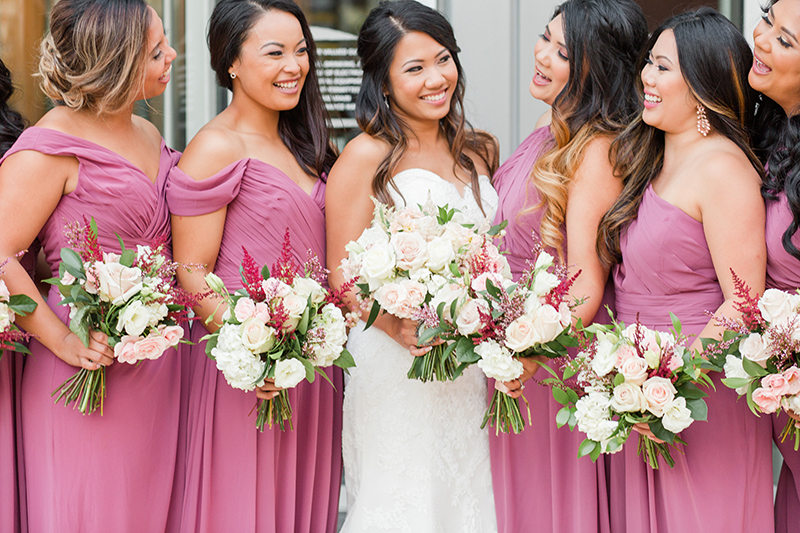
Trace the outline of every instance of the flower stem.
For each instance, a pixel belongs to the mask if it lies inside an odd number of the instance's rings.
[[[276,423],[282,432],[285,430],[285,422],[288,421],[289,430],[293,430],[292,417],[292,410],[287,390],[282,389],[277,396],[269,400],[262,400],[258,406],[256,426],[259,431],[263,431],[265,423],[271,429]]]
[[[785,426],[780,436],[782,443],[790,434],[794,440],[794,450],[797,451],[800,447],[800,428],[797,427],[797,422],[793,418],[789,417]]]

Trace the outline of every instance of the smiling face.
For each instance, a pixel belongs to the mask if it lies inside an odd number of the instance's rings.
[[[800,40],[800,0],[780,0],[765,13],[754,31],[754,62],[748,77],[748,81],[754,90],[761,92],[781,106],[788,115],[796,114],[800,105]]]
[[[309,59],[306,41],[299,21],[291,14],[273,9],[263,14],[256,23],[243,43],[239,57],[229,69],[229,73],[235,74],[233,81],[233,90],[234,98],[247,98],[268,109],[279,111],[289,110],[297,106],[304,83],[309,70]]]
[[[387,91],[392,109],[399,115],[407,119],[426,120],[440,120],[449,114],[451,101],[458,82],[458,71],[450,51],[427,34],[419,32],[408,32],[398,43],[389,71]]]
[[[569,79],[570,70],[564,36],[562,15],[557,15],[546,27],[544,32],[540,37],[535,46],[535,69],[533,78],[529,86],[529,91],[533,97],[546,103],[550,106],[565,87]]]
[[[164,33],[162,22],[153,8],[148,6],[148,12],[150,16],[150,21],[147,38],[147,52],[148,56],[145,65],[144,84],[141,98],[152,98],[162,94],[166,89],[167,84],[170,80],[171,65],[177,55],[176,51],[169,45],[168,40]]]
[[[662,32],[649,54],[641,74],[645,96],[643,122],[669,133],[680,133],[687,130],[696,129],[697,107],[698,103],[689,88],[680,70],[677,45],[672,30]]]

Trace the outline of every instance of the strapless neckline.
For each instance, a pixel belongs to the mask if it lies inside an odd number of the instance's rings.
[[[472,191],[472,183],[465,183],[463,191],[459,191],[458,186],[454,183],[445,179],[433,171],[421,168],[411,168],[399,172],[391,178],[396,182],[401,176],[408,175],[413,175],[413,173],[420,173],[434,178],[453,187],[461,198],[465,198],[468,191]],[[485,179],[485,180],[490,181],[489,177],[483,173],[478,175],[479,182]]]

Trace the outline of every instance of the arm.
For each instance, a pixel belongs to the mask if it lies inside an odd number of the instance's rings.
[[[374,205],[371,199],[372,193],[372,177],[386,153],[387,148],[382,142],[362,134],[348,144],[333,167],[328,178],[326,190],[326,215],[327,267],[330,271],[329,282],[332,287],[339,287],[345,282],[340,266],[342,259],[346,257],[345,247],[347,243],[358,238],[371,223]],[[423,355],[430,351],[430,347],[417,348],[416,322],[411,320],[403,320],[384,312],[374,322],[373,327],[377,327],[403,346],[407,346],[413,355]],[[350,309],[361,312],[352,292],[345,297]]]
[[[8,157],[0,168],[0,227],[5,228],[0,234],[0,261],[9,258],[4,279],[11,293],[26,294],[37,302],[38,306],[34,312],[17,320],[18,325],[30,333],[36,335],[39,341],[67,364],[91,370],[113,363],[113,351],[106,345],[107,337],[100,332],[92,332],[89,348],[85,347],[78,337],[50,309],[31,278],[15,257],[16,254],[28,248],[56,208],[62,196],[74,190],[78,177],[78,161],[71,157],[52,156],[33,151],[22,151]]]

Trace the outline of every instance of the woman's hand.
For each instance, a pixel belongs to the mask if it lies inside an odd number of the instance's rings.
[[[264,400],[270,400],[274,398],[280,394],[281,388],[275,386],[273,379],[267,378],[263,386],[255,388],[257,397]]]
[[[523,372],[518,379],[513,380],[506,382],[495,382],[495,388],[500,391],[515,399],[519,398],[523,394],[524,386],[524,382],[532,378],[540,367],[540,361],[542,356],[536,356],[532,357],[517,358],[523,364]]]
[[[632,429],[640,434],[645,436],[656,443],[662,444],[666,442],[656,437],[650,429],[648,424],[643,423],[639,423],[634,425]]]
[[[423,356],[432,350],[432,347],[443,343],[443,339],[437,338],[423,346],[419,346],[419,340],[418,333],[420,322],[409,319],[400,319],[390,315],[386,315],[392,319],[391,323],[395,334],[391,335],[394,340],[403,346],[408,348],[411,355],[418,357]]]
[[[114,352],[112,348],[108,346],[108,337],[103,333],[95,331],[90,331],[90,341],[87,348],[77,335],[70,331],[64,338],[56,354],[60,358],[69,365],[92,371],[98,369],[102,366],[110,366],[114,361]]]

